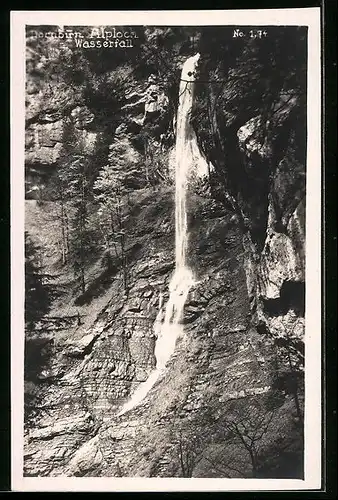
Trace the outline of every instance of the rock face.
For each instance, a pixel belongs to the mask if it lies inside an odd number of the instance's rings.
[[[48,179],[60,165],[65,149],[65,145],[69,139],[69,127],[73,125],[74,137],[74,141],[81,145],[83,153],[90,157],[95,151],[98,139],[100,136],[99,132],[87,130],[87,126],[91,124],[94,119],[94,115],[84,106],[77,106],[72,108],[69,104],[66,109],[48,114],[37,114],[28,121],[28,125],[26,129],[25,160],[26,176],[25,174],[26,186],[26,194],[28,198],[41,199],[41,195],[42,187],[48,185]],[[41,97],[42,101],[46,101],[46,97]]]
[[[32,79],[28,79],[28,86],[32,87],[27,104],[26,113],[26,135],[25,154],[26,176],[26,192],[29,198],[37,199],[41,198],[42,185],[46,185],[50,176],[62,163],[64,154],[68,154],[67,149],[70,129],[73,136],[72,141],[79,145],[83,154],[90,157],[94,154],[101,136],[95,115],[84,103],[84,98],[80,90],[75,92],[55,83],[51,87],[43,88],[35,93]],[[153,176],[158,183],[158,177],[165,178],[167,174],[168,164],[165,168],[161,166],[168,163],[168,151],[163,148],[164,143],[171,145],[173,141],[173,134],[170,130],[169,124],[172,117],[172,111],[169,112],[169,99],[159,85],[150,76],[148,81],[140,83],[136,90],[126,96],[127,104],[120,109],[124,114],[124,121],[118,125],[112,135],[109,150],[108,162],[118,179],[121,178],[127,189],[138,189],[153,181]],[[151,172],[147,165],[154,163]]]
[[[251,244],[248,245],[248,264],[247,262],[249,288],[252,292],[252,303],[256,309],[253,319],[256,324],[264,324],[273,335],[296,337],[299,341],[303,341],[305,290],[305,184],[304,176],[305,166],[301,167],[289,154],[290,149],[286,149],[285,155],[277,166],[268,196],[268,210],[264,244],[261,252]],[[259,154],[265,158],[273,157],[273,150],[271,145],[271,149],[260,149]],[[246,156],[251,157],[252,151],[246,151]],[[250,231],[244,238],[251,240]],[[290,191],[285,190],[289,184]],[[283,123],[283,118],[278,118]],[[286,171],[285,165],[289,165]],[[284,324],[287,317],[287,325]]]
[[[152,119],[153,114],[163,114],[167,112],[169,103],[168,97],[165,93],[157,80],[156,76],[153,74],[148,77],[146,87],[140,91],[134,91],[127,93],[126,98],[128,102],[122,109],[127,109],[137,116],[133,118],[136,123],[143,125],[147,119]],[[144,113],[140,116],[140,111]]]
[[[268,396],[273,384],[270,365],[275,343],[270,336],[261,334],[252,326],[246,269],[248,257],[242,242],[243,234],[241,229],[222,208],[213,209],[204,198],[193,197],[194,213],[205,213],[204,217],[190,222],[191,267],[195,270],[197,282],[190,292],[184,311],[184,336],[178,340],[175,351],[164,373],[141,404],[125,415],[117,416],[118,411],[137,386],[149,376],[155,366],[154,351],[155,346],[154,325],[162,296],[164,305],[168,299],[168,286],[173,268],[173,249],[167,246],[168,237],[172,238],[174,229],[169,199],[154,240],[154,226],[144,219],[158,194],[149,194],[144,206],[139,208],[134,222],[145,243],[132,263],[133,282],[128,294],[124,297],[120,279],[114,282],[109,291],[110,299],[86,331],[59,340],[58,348],[64,367],[63,376],[44,387],[39,416],[26,429],[25,454],[25,474],[47,476],[180,476],[177,430],[184,422],[189,431],[202,432],[203,427],[210,429],[204,439],[203,452],[206,457],[215,453],[213,441],[217,439],[210,422],[199,428],[198,420],[208,407],[215,416],[221,406],[244,399],[249,405],[252,398]],[[270,314],[266,322],[271,331],[280,332],[280,322],[285,326],[294,321],[293,313],[287,309],[283,317]],[[276,417],[269,439],[284,438]],[[205,464],[195,471],[197,477],[210,474],[209,465]],[[285,404],[290,405],[292,400],[287,396]],[[55,358],[55,363],[60,367],[61,359]],[[161,193],[162,200],[169,196]]]
[[[305,281],[305,230],[304,207],[304,202],[301,202],[291,216],[286,228],[286,233],[278,233],[272,228],[274,227],[269,216],[267,231],[267,236],[262,253],[261,266],[260,274],[261,278],[260,293],[264,299],[275,299],[280,297],[281,288],[285,282],[296,282],[300,283]]]
[[[37,124],[30,126],[26,134],[26,162],[29,164],[55,165],[60,156],[63,138],[63,120],[59,120],[53,123]]]
[[[31,125],[27,131],[26,156],[26,163],[29,165],[39,165],[43,167],[52,167],[56,165],[60,159],[62,151],[65,134],[65,124],[64,120],[59,120],[53,123],[43,124],[40,123]],[[83,141],[85,144],[86,153],[90,155],[94,150],[97,134],[93,132],[89,132],[78,127],[80,129],[77,135],[77,139]],[[79,122],[75,118],[76,127]]]
[[[145,261],[139,256],[133,266],[134,281],[127,298],[121,301],[121,292],[119,282],[111,290],[111,299],[85,335],[79,338],[67,339],[58,347],[71,362],[62,378],[46,390],[40,416],[32,430],[27,430],[25,467],[27,475],[116,475],[118,470],[124,475],[167,475],[175,460],[166,467],[157,463],[157,454],[166,441],[172,448],[171,453],[176,454],[174,443],[168,437],[162,442],[165,421],[174,424],[176,418],[193,418],[210,398],[214,403],[255,393],[264,393],[269,383],[263,357],[260,362],[252,345],[256,334],[248,331],[249,308],[240,231],[235,228],[229,229],[227,216],[212,220],[206,219],[192,229],[191,244],[194,249],[191,258],[197,271],[198,282],[189,295],[184,314],[185,333],[168,365],[165,378],[161,378],[141,406],[121,417],[116,417],[118,410],[137,385],[148,377],[155,365],[154,352],[155,343],[154,324],[159,308],[160,292],[165,304],[168,299],[168,285],[173,268],[172,259],[173,248],[165,248],[167,236],[165,229],[157,240],[146,244],[142,255],[152,255]],[[218,233],[218,239],[213,238],[212,246],[202,243],[202,234]],[[133,452],[139,446],[150,447],[148,458]],[[250,381],[250,392],[242,394],[239,388]],[[48,457],[42,449],[43,440],[48,440]],[[252,380],[251,369],[254,365],[258,379]],[[171,223],[167,214],[161,227],[166,228],[166,220]]]
[[[212,163],[214,175],[224,187],[226,201],[243,227],[243,246],[245,250],[244,264],[251,307],[251,324],[265,335],[292,338],[293,346],[298,353],[299,363],[303,361],[303,343],[305,288],[305,201],[306,125],[303,96],[296,89],[286,85],[271,98],[270,110],[256,115],[250,108],[234,116],[228,112],[236,98],[225,86],[226,102],[216,107],[212,119],[212,129],[219,139],[219,144],[207,142],[204,128],[206,122],[196,122],[195,127],[199,143]],[[250,89],[243,91],[243,99],[251,95]],[[214,90],[210,87],[211,97]],[[236,67],[232,72],[240,71]]]

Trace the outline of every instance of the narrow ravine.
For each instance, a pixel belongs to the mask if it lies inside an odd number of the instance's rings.
[[[27,25],[25,33],[27,51],[25,113],[25,301],[24,388],[23,475],[28,478],[118,478],[150,478],[199,478],[203,480],[251,478],[304,479],[304,427],[306,343],[306,209],[308,57],[308,26],[270,26],[268,44],[259,38],[233,39],[230,26],[135,26],[134,49],[118,50],[110,57],[100,49],[66,46],[59,37],[36,36],[36,27]],[[253,460],[246,445],[253,435],[258,438]],[[73,27],[85,39],[91,32],[92,26]],[[52,26],[41,26],[41,35],[51,31]],[[72,72],[67,62],[72,53]],[[107,34],[113,27],[101,26]]]

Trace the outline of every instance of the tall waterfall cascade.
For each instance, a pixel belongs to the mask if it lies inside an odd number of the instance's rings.
[[[156,367],[145,382],[141,383],[129,400],[117,415],[122,415],[136,406],[143,400],[164,370],[167,362],[173,353],[175,348],[177,338],[183,334],[183,327],[181,323],[184,306],[190,289],[194,283],[193,275],[186,262],[186,257],[188,242],[186,199],[188,179],[192,166],[196,164],[196,157],[201,158],[190,121],[194,92],[195,72],[200,56],[199,52],[197,54],[187,59],[183,66],[179,91],[179,104],[176,122],[175,171],[175,270],[169,285],[169,298],[166,306],[163,321],[163,298],[161,293],[159,299],[159,310],[154,326],[154,332],[157,338],[154,354],[156,359]]]

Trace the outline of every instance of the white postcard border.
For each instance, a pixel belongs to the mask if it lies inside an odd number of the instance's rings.
[[[321,63],[320,8],[296,9],[173,11],[11,11],[11,250],[11,415],[12,487],[14,491],[238,491],[285,491],[289,490],[320,489],[322,474],[321,467],[322,445],[321,412],[322,399],[321,390],[322,379],[321,296],[321,171]],[[23,418],[24,396],[23,383],[24,361],[24,165],[25,103],[25,28],[26,24],[33,25],[168,25],[201,25],[245,25],[308,26],[308,70],[307,121],[308,129],[306,195],[306,300],[305,333],[306,355],[305,386],[305,480],[279,479],[133,478],[71,478],[23,477]]]

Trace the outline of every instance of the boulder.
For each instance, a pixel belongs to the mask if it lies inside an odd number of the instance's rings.
[[[94,115],[86,106],[78,106],[72,110],[71,113],[72,119],[73,117],[74,125],[78,128],[84,128],[88,125],[93,122],[95,116]]]
[[[66,355],[73,357],[81,357],[89,352],[96,339],[101,333],[90,333],[79,339],[69,339],[66,343]]]
[[[29,434],[29,440],[48,440],[60,435],[67,434],[72,435],[77,432],[89,432],[93,427],[93,421],[89,411],[83,415],[76,415],[60,419],[57,422],[51,421],[51,424],[40,428],[33,429]]]
[[[99,440],[98,436],[95,436],[78,449],[68,464],[67,471],[69,475],[83,475],[94,469],[99,466],[103,459],[102,453],[99,447]]]

